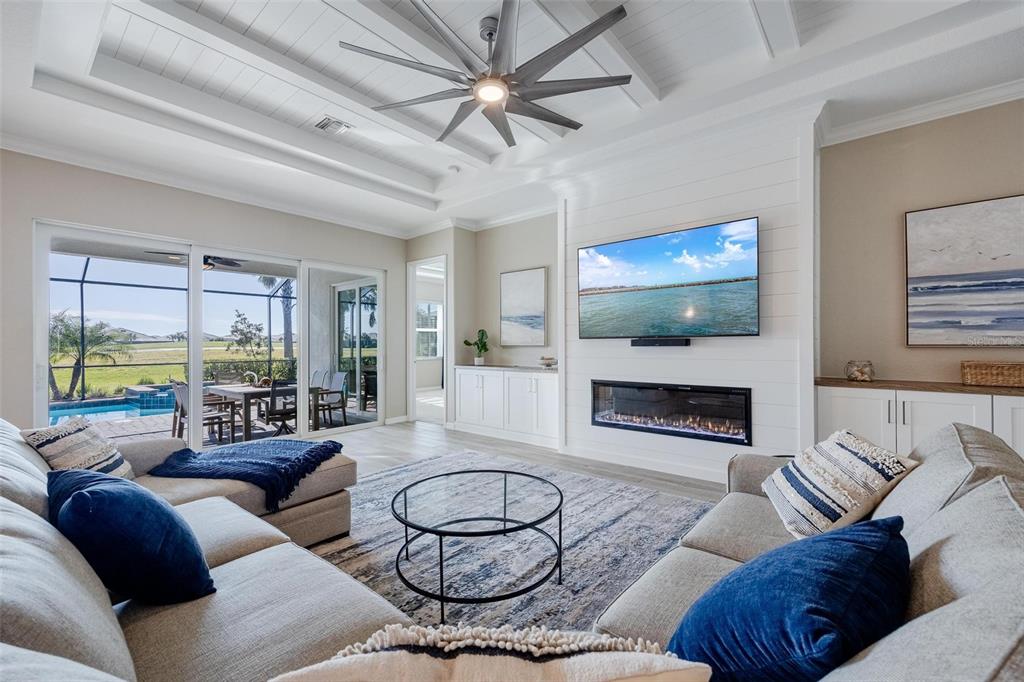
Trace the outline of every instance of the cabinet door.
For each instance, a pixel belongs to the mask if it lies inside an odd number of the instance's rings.
[[[535,390],[537,406],[537,434],[548,437],[557,438],[559,434],[560,413],[559,404],[558,377],[554,375],[540,375],[535,378]]]
[[[993,432],[1002,439],[1019,454],[1024,458],[1024,397],[1006,396],[993,396]]]
[[[846,429],[881,447],[891,450],[896,449],[896,427],[895,423],[896,391],[882,389],[831,387],[817,387],[817,440],[823,440],[837,430]]]
[[[456,421],[472,424],[483,424],[482,373],[469,370],[457,369],[456,374]]]
[[[536,395],[533,390],[535,380],[532,374],[524,372],[505,372],[505,396],[504,405],[505,415],[504,428],[508,430],[523,433],[534,433],[536,429],[536,422],[537,410]]]
[[[917,444],[941,427],[956,422],[972,425],[988,430],[992,430],[992,395],[982,395],[933,392],[897,391],[898,414],[897,419],[897,453],[905,455],[910,453]]]
[[[502,428],[504,420],[503,409],[504,401],[503,372],[497,371],[481,371],[481,405],[482,415],[480,424],[495,428]]]

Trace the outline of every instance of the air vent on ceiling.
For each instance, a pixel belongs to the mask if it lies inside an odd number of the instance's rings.
[[[315,124],[316,128],[330,134],[337,135],[343,134],[355,127],[350,124],[330,116],[324,116],[320,121]]]

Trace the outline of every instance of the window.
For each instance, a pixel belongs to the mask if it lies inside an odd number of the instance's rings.
[[[441,304],[421,301],[417,303],[416,316],[416,359],[428,359],[443,357],[443,313]]]

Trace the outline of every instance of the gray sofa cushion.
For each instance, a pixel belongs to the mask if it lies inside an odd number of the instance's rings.
[[[388,602],[330,564],[292,543],[271,547],[220,566],[211,570],[218,592],[194,601],[170,606],[146,606],[129,601],[116,608],[141,681],[191,681],[262,680],[330,658],[346,645],[363,641],[386,624],[412,622]]]
[[[11,645],[63,657],[124,679],[135,680],[133,662],[121,630],[111,608],[109,596],[101,581],[75,547],[48,522],[34,513],[6,499],[0,499],[0,514],[3,540],[0,544],[0,571],[3,581],[0,597],[2,617],[0,640]]]
[[[212,497],[187,503],[174,507],[192,529],[206,558],[208,566],[212,568],[272,546],[288,542],[289,538],[281,531],[222,497]]]
[[[906,534],[910,532],[937,511],[978,485],[997,476],[1004,475],[1024,481],[1024,459],[992,433],[975,427],[956,423],[939,429],[916,448],[909,456],[922,462],[883,499],[872,515],[874,519],[900,515],[904,518]]]
[[[257,515],[267,514],[264,491],[250,483],[229,479],[173,478],[145,475],[137,477],[136,482],[168,500],[173,506],[208,497],[222,496],[237,504],[247,511]],[[313,473],[302,479],[293,494],[279,505],[282,510],[317,499],[355,485],[356,479],[356,462],[340,454],[321,464]]]
[[[683,615],[700,596],[725,575],[740,566],[740,562],[686,547],[677,547],[659,560],[607,607],[594,624],[594,631],[615,636],[641,638],[658,643],[663,647],[669,642]]]
[[[51,682],[58,680],[72,682],[118,682],[118,678],[68,659],[50,655],[31,650],[0,643],[0,679],[22,682]]]
[[[47,516],[48,500],[46,476],[31,463],[26,460],[12,448],[5,448],[0,444],[0,496],[30,510],[44,518]]]
[[[9,422],[0,419],[0,451],[14,453],[34,468],[39,471],[45,482],[45,475],[50,470],[49,466],[36,450],[26,443],[20,434],[19,429]]]
[[[911,558],[911,596],[907,617],[913,619],[978,590],[991,587],[1009,588],[1008,581],[1020,581],[1024,565],[1024,482],[998,477],[972,490],[932,516],[906,536]]]
[[[739,492],[728,494],[697,523],[680,541],[680,545],[705,551],[740,562],[746,562],[765,552],[794,541],[793,537],[786,529],[769,500],[763,496]]]
[[[1012,583],[1007,586],[995,586],[966,596],[913,620],[852,658],[824,678],[824,682],[862,682],[866,681],[895,682],[982,680],[1020,680],[1019,672],[1024,670],[1024,662],[1021,657],[1024,640],[1024,571],[1018,570]]]

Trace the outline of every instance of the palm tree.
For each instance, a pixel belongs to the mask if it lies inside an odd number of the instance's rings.
[[[72,316],[65,310],[51,316],[49,328],[49,387],[55,400],[72,399],[81,377],[84,364],[89,361],[104,361],[116,366],[118,358],[130,358],[131,354],[125,346],[123,338],[105,322],[83,323],[78,317]],[[72,361],[72,372],[67,392],[62,395],[53,373],[53,365],[62,359]]]
[[[292,320],[291,311],[294,305],[292,298],[293,294],[293,279],[285,278],[281,284],[279,300],[282,308],[283,318],[283,334],[284,354],[285,360],[294,358]],[[273,292],[277,286],[279,281],[275,276],[262,275],[257,278],[265,288]]]

